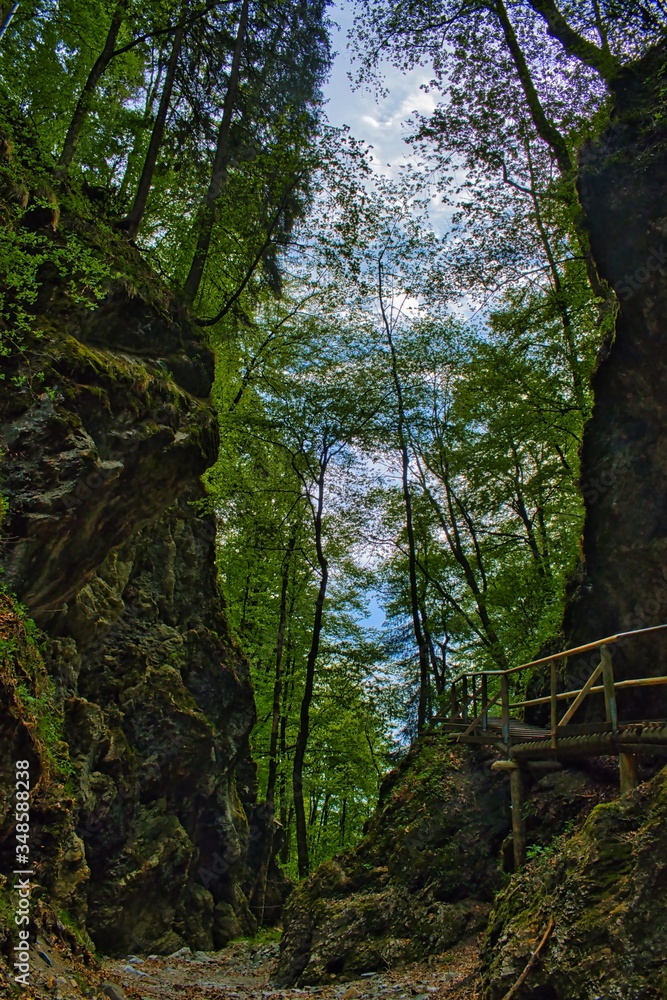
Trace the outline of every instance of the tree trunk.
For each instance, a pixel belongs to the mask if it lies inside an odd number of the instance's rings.
[[[76,105],[72,119],[68,128],[56,170],[56,176],[61,179],[66,175],[74,157],[83,126],[90,111],[93,97],[99,82],[113,57],[117,38],[120,30],[127,6],[128,0],[120,0],[114,11],[102,52],[98,56],[90,71],[87,79]]]
[[[298,865],[299,877],[305,877],[309,870],[309,856],[307,838],[307,828],[303,792],[303,770],[309,735],[310,710],[313,694],[314,680],[323,622],[323,611],[328,582],[328,562],[323,550],[322,523],[324,496],[324,479],[326,464],[321,467],[318,489],[317,506],[314,520],[316,551],[321,576],[315,608],[315,614],[310,647],[307,660],[305,684],[300,711],[300,725],[296,743],[292,777],[294,809],[296,822]]]
[[[291,643],[288,629],[288,636],[287,649],[288,653],[287,670],[285,671],[286,681],[282,703],[280,723],[279,752],[282,765],[279,777],[280,822],[282,829],[282,836],[280,854],[281,864],[288,864],[291,838],[291,808],[288,796],[287,771],[286,767],[287,755],[287,727],[294,686],[294,663],[291,657]],[[294,608],[293,602],[291,602],[290,615]]]
[[[428,715],[430,669],[428,645],[421,626],[418,587],[416,545],[412,512],[412,501],[409,483],[409,472],[410,462],[402,387],[398,370],[397,359],[391,326],[384,306],[382,284],[382,265],[381,260],[378,265],[378,283],[380,304],[391,360],[391,372],[396,395],[397,411],[397,430],[401,460],[401,478],[405,515],[405,522],[408,547],[409,585],[413,628],[418,650],[419,670],[418,730],[422,731],[426,724]]]
[[[265,842],[262,847],[259,869],[253,886],[250,893],[249,903],[261,927],[263,921],[268,872],[273,852],[273,821],[275,813],[275,798],[278,770],[278,744],[280,732],[282,693],[283,681],[282,670],[287,614],[289,575],[292,555],[296,542],[296,532],[290,537],[281,572],[281,589],[279,611],[279,621],[276,645],[275,667],[272,706],[272,722],[269,752],[269,766],[265,802],[268,828]]]
[[[156,116],[133,205],[123,221],[123,225],[130,239],[136,240],[144,215],[152,183],[159,152],[162,142],[174,84],[178,62],[185,34],[185,26],[181,26],[175,31],[166,71],[165,79]]]
[[[4,5],[0,6],[0,41],[4,37],[19,6],[18,1],[10,5]]]
[[[142,156],[144,134],[151,126],[153,119],[153,110],[156,98],[161,91],[162,83],[162,75],[164,71],[164,62],[161,54],[158,59],[158,63],[156,77],[146,96],[143,125],[135,135],[132,148],[127,157],[125,169],[118,193],[119,200],[124,201],[128,200],[135,164],[137,164]]]
[[[240,13],[229,80],[223,108],[223,113],[218,132],[217,144],[209,184],[202,207],[198,214],[197,227],[198,237],[194,257],[183,288],[184,297],[192,304],[198,293],[203,275],[215,221],[216,203],[224,183],[228,163],[232,118],[239,89],[241,60],[244,46],[249,14],[249,0],[243,0]]]

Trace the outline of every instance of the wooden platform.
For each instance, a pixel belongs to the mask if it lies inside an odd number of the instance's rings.
[[[557,746],[552,746],[552,731],[513,719],[509,721],[510,744],[506,745],[502,739],[502,718],[495,716],[489,716],[485,730],[479,723],[469,734],[470,720],[441,720],[440,730],[457,742],[473,745],[492,745],[506,752],[509,760],[523,761],[534,760],[570,760],[592,756],[625,753],[659,754],[667,752],[667,720],[644,721],[621,724],[616,733],[610,731],[609,723],[572,724],[556,728]]]
[[[489,670],[467,670],[454,677],[450,685],[448,713],[445,707],[432,721],[450,742],[495,747],[503,758],[492,763],[493,769],[510,777],[514,857],[517,867],[526,857],[526,831],[523,810],[527,773],[559,768],[588,757],[618,755],[620,791],[628,792],[639,783],[638,756],[667,754],[667,720],[653,718],[627,722],[620,719],[616,695],[626,690],[667,686],[667,674],[645,677],[615,679],[612,655],[614,644],[640,635],[662,637],[667,633],[667,623],[607,637],[514,667]],[[582,686],[574,690],[561,690],[557,662],[599,650],[600,660]],[[541,667],[550,668],[541,695],[529,696],[521,674]],[[573,720],[584,702],[595,700],[594,718],[604,708],[604,722],[574,724]],[[532,725],[516,717],[538,709],[550,719],[549,728]]]
[[[465,736],[461,735],[470,727],[470,720],[442,720],[442,730],[449,731],[460,736],[460,742],[479,742],[479,733],[488,733],[489,738],[494,741],[502,738],[502,718],[494,716],[488,716],[486,731],[481,726],[476,728],[475,735]],[[510,740],[538,740],[550,737],[549,730],[527,724],[519,720],[510,719]]]

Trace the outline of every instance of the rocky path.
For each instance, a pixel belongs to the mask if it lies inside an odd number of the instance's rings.
[[[40,937],[34,946],[29,989],[18,990],[8,969],[0,962],[0,998],[31,1000],[192,1000],[481,1000],[478,985],[479,939],[471,939],[443,954],[418,963],[344,982],[334,976],[327,985],[278,990],[270,984],[280,947],[277,942],[236,941],[220,952],[208,953],[183,950],[167,957],[152,956],[96,961],[89,955],[85,961],[75,958],[63,942]]]
[[[105,979],[104,991],[98,1000],[158,1000],[302,1000],[433,1000],[478,1000],[477,971],[478,941],[471,940],[444,954],[421,963],[382,973],[371,974],[345,984],[334,980],[328,985],[281,990],[272,988],[270,982],[278,951],[278,943],[256,944],[249,942],[236,942],[220,953],[190,953],[187,949],[168,957],[131,958],[104,962],[103,974]]]

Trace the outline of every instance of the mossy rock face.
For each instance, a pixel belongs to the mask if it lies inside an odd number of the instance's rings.
[[[0,381],[0,420],[3,533],[0,537],[1,581],[24,603],[40,629],[41,658],[32,675],[13,665],[0,680],[0,734],[6,761],[29,757],[45,792],[33,805],[35,843],[39,845],[41,903],[65,914],[85,942],[88,928],[99,952],[172,951],[181,946],[212,947],[217,903],[229,903],[242,930],[248,922],[243,887],[252,883],[245,846],[249,836],[247,813],[256,801],[255,773],[247,745],[255,714],[247,663],[228,634],[216,581],[214,517],[201,512],[206,500],[199,478],[217,457],[218,423],[208,397],[213,379],[213,356],[197,328],[136,250],[79,195],[66,189],[56,231],[33,215],[30,220],[45,256],[72,241],[101,263],[92,301],[73,293],[71,282],[49,258],[44,262],[32,325],[14,355],[3,359],[6,378]],[[9,779],[0,765],[0,851],[8,861],[11,850]],[[9,205],[0,168],[0,215],[19,232],[20,209]],[[18,125],[13,136],[16,169],[20,161]],[[34,189],[26,166],[26,192]]]
[[[0,546],[5,584],[28,606],[34,618],[43,625],[80,592],[112,550],[132,537],[140,528],[156,520],[216,457],[217,427],[211,407],[179,386],[157,359],[90,347],[62,329],[49,329],[36,345],[33,364],[47,368],[50,384],[48,394],[0,383],[0,406],[11,418],[0,428],[5,449],[2,466],[3,488],[9,499],[5,520],[6,535]]]
[[[193,489],[163,517],[111,554],[69,608],[60,629],[75,638],[78,655],[73,668],[75,690],[66,702],[71,753],[77,779],[78,831],[84,842],[90,870],[88,928],[100,951],[119,954],[131,944],[134,951],[170,952],[184,944],[194,948],[214,947],[216,903],[229,902],[243,925],[246,841],[249,827],[244,809],[255,789],[237,787],[235,764],[247,754],[247,736],[254,717],[246,663],[232,644],[217,602],[212,531],[190,501],[202,495]],[[164,817],[153,823],[153,854],[160,862],[146,870],[146,886],[134,880],[128,903],[128,879],[136,861],[147,814]],[[142,901],[164,897],[160,919],[149,918]],[[168,824],[178,818],[176,833]]]
[[[132,836],[110,862],[106,880],[91,887],[89,925],[94,937],[104,942],[107,951],[119,954],[126,954],[148,946],[163,952],[182,946],[184,942],[173,928],[177,908],[186,886],[194,852],[192,842],[176,817],[168,811],[165,801],[141,808],[135,820]]]
[[[552,933],[517,1000],[546,997],[556,1000],[663,1000],[667,995],[667,979],[664,962],[667,951],[667,767],[658,776],[618,800],[595,807],[579,832],[551,853],[529,863],[498,896],[489,923],[483,957],[486,999],[499,1000],[518,978],[552,917],[554,922]]]
[[[385,779],[378,808],[358,848],[323,865],[295,891],[286,907],[280,958],[275,980],[279,985],[310,985],[329,980],[332,974],[346,978],[411,961],[443,950],[484,927],[494,893],[502,879],[497,856],[509,826],[508,785],[490,772],[490,755],[448,745],[440,734],[421,737],[400,767]]]

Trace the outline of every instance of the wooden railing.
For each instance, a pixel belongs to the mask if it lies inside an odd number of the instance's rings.
[[[568,726],[585,699],[594,694],[604,694],[605,714],[608,732],[617,733],[619,726],[616,692],[623,689],[667,685],[667,676],[642,677],[619,681],[615,680],[610,647],[623,640],[667,631],[667,624],[617,634],[506,669],[462,672],[453,679],[450,686],[449,717],[470,724],[458,737],[462,739],[476,732],[483,734],[489,730],[490,710],[500,702],[501,741],[508,749],[511,744],[510,726],[513,710],[550,704],[550,726],[549,733],[552,747],[557,749],[559,731]],[[596,665],[582,688],[558,692],[558,661],[596,650],[600,650],[600,662]],[[550,668],[550,692],[545,696],[515,701],[511,700],[510,684],[514,675],[548,664]],[[559,719],[559,702],[572,702]],[[498,690],[492,698],[489,694],[489,685],[498,681]]]

